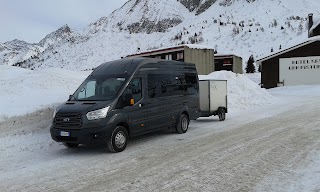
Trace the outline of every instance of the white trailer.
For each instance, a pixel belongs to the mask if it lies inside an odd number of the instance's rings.
[[[199,80],[199,93],[200,103],[201,117],[208,117],[214,115],[218,115],[220,121],[224,121],[226,116],[227,111],[228,113],[227,102],[227,80]]]

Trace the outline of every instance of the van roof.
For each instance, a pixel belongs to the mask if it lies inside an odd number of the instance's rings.
[[[163,66],[163,62],[167,62],[169,61],[159,59],[151,58],[146,58],[140,57],[142,58],[125,58],[120,60],[116,60],[104,63],[99,66],[93,71],[91,75],[103,75],[122,74],[126,74],[130,75],[134,73],[136,69],[145,64],[152,63],[158,63],[164,67],[168,67],[168,65]],[[176,69],[178,62],[181,68],[180,62],[176,61],[170,61],[176,64],[169,64]],[[189,62],[186,66],[190,66]]]
[[[99,66],[93,71],[92,75],[97,75],[116,74],[130,74],[134,73],[134,72],[139,65],[139,63],[143,60],[141,59],[122,59],[120,60],[116,60],[104,63]]]

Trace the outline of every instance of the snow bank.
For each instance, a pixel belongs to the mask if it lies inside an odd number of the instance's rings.
[[[81,83],[91,72],[75,72],[62,69],[54,68],[39,71],[35,71],[4,65],[0,65],[0,87],[1,91],[0,98],[0,121],[7,117],[9,117],[26,114],[53,104],[56,103],[60,103],[68,99],[68,95],[72,94]]]
[[[257,84],[260,85],[261,83],[261,73],[248,73],[243,75],[247,76],[250,80],[251,80]]]
[[[228,108],[233,110],[237,109],[240,110],[244,110],[253,107],[269,104],[273,102],[273,96],[268,92],[264,89],[259,87],[259,85],[252,81],[247,76],[227,71],[218,71],[212,73],[208,75],[199,75],[199,79],[203,80],[208,79],[212,79],[227,80],[228,88]]]
[[[91,72],[78,72],[66,70],[58,68],[53,68],[37,71],[28,70],[10,66],[0,65],[0,87],[1,91],[0,100],[0,121],[6,118],[29,113],[46,107],[56,103],[60,103],[67,100],[69,95],[72,94],[81,83]],[[272,101],[272,97],[270,93],[261,88],[255,83],[243,75],[238,75],[231,72],[221,71],[223,72],[215,72],[207,76],[201,76],[202,79],[228,79],[228,93],[229,109],[247,109],[254,106],[259,106],[271,103]]]

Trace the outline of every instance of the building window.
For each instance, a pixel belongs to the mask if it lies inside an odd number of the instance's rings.
[[[165,59],[168,60],[172,60],[172,54],[168,54],[168,56],[167,54]]]
[[[156,59],[161,59],[161,56],[157,55],[159,56],[155,56]]]
[[[173,53],[172,56],[172,60],[177,60],[177,53]]]
[[[181,53],[177,53],[177,60],[183,60],[184,59],[184,55],[182,51]]]

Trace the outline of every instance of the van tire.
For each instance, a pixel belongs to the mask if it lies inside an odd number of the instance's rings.
[[[73,143],[63,142],[63,145],[68,148],[75,148],[79,146],[79,144],[77,143]]]
[[[189,119],[187,115],[183,114],[180,117],[179,121],[176,127],[176,132],[180,134],[186,133],[188,129],[189,123]]]
[[[110,138],[109,139],[107,143],[107,146],[109,151],[114,153],[118,152],[122,152],[126,147],[128,142],[128,133],[126,129],[122,126],[117,126],[113,131]]]
[[[220,121],[224,121],[226,117],[226,113],[224,108],[220,108],[218,114],[219,119]]]

